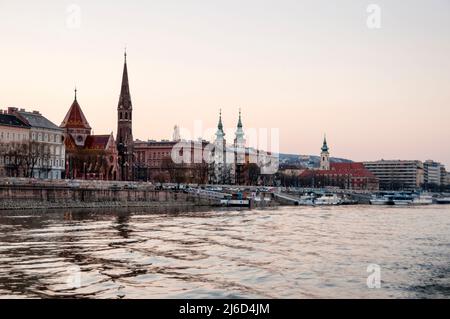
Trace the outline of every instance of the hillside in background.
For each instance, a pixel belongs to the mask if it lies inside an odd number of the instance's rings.
[[[308,155],[286,154],[280,154],[280,165],[300,165],[304,167],[312,168],[319,167],[320,165],[320,156]],[[352,162],[351,160],[340,158],[331,157],[330,160],[333,163],[347,163]]]

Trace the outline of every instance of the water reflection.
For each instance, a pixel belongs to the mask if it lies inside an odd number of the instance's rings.
[[[431,206],[418,209],[383,207],[355,206],[349,207],[315,208],[289,207],[272,210],[237,211],[233,210],[213,211],[203,208],[188,212],[180,208],[144,209],[121,209],[1,212],[0,217],[0,297],[158,298],[163,297],[224,298],[253,297],[295,298],[344,297],[370,298],[377,297],[449,297],[450,253],[450,208],[443,206]],[[367,264],[378,263],[382,270],[382,289],[367,289]],[[79,269],[80,286],[70,285],[70,269]]]

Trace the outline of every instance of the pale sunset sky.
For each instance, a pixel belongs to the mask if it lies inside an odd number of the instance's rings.
[[[55,123],[60,124],[73,101],[74,85],[78,87],[78,100],[95,134],[116,133],[117,108],[123,65],[123,50],[127,47],[129,77],[134,110],[134,137],[145,140],[171,138],[174,124],[192,130],[195,120],[202,120],[205,128],[217,126],[219,107],[223,110],[224,127],[235,128],[239,109],[242,108],[244,128],[280,128],[280,151],[285,153],[318,154],[326,132],[332,156],[348,158],[356,161],[384,159],[431,159],[442,162],[450,169],[450,0],[408,1],[400,0],[378,1],[229,0],[72,1],[50,0],[32,1],[0,0],[0,108],[11,106],[38,110]],[[367,25],[367,6],[373,3],[381,8],[381,29],[370,29]],[[73,4],[81,8],[79,19],[73,18]]]

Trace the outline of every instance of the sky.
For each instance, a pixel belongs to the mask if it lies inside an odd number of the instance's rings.
[[[134,111],[133,127],[134,137],[141,139],[171,139],[174,125],[193,131],[194,121],[201,120],[205,128],[216,127],[220,108],[222,109],[224,126],[233,130],[237,123],[238,112],[241,107],[244,128],[279,128],[281,153],[318,154],[325,133],[329,144],[331,156],[348,158],[356,161],[386,159],[431,159],[444,163],[450,169],[450,0],[413,1],[395,0],[383,1],[265,0],[180,0],[78,1],[44,0],[38,1],[0,0],[0,109],[13,106],[40,111],[59,126],[73,100],[74,86],[78,87],[78,100],[95,134],[116,133],[117,109],[123,65],[123,51],[127,48],[130,85]],[[369,4],[376,4],[380,14],[374,17],[374,11],[367,12]]]

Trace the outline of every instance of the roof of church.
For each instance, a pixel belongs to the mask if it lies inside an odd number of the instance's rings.
[[[83,147],[78,147],[75,142],[72,136],[69,133],[65,139],[65,145],[67,150],[83,149],[86,150],[106,150],[106,149],[111,138],[114,145],[114,139],[112,135],[111,134],[107,135],[90,135],[86,137],[85,143]]]
[[[323,145],[321,149],[323,152],[327,152],[329,149],[327,143],[326,137],[324,137]]]
[[[103,150],[107,148],[109,140],[110,142],[111,135],[91,135],[86,138],[85,147],[86,149],[95,150]]]
[[[123,72],[122,80],[121,89],[118,105],[118,107],[122,107],[125,109],[131,109],[132,107],[131,96],[129,86],[128,76],[127,67],[126,52],[125,54],[125,58]]]
[[[242,128],[243,127],[241,117],[241,111],[239,108],[239,117],[237,126],[238,128]]]
[[[72,104],[63,121],[60,126],[62,128],[78,128],[91,129],[91,128],[82,111],[80,106],[77,101],[76,96]]]

